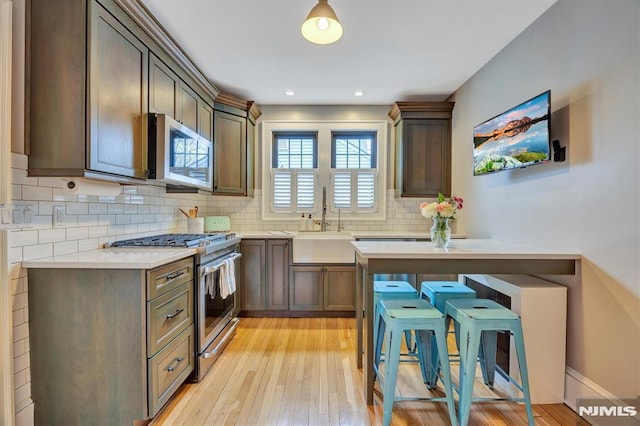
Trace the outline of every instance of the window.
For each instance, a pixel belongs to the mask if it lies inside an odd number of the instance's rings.
[[[326,188],[326,219],[331,222],[331,230],[340,210],[342,220],[384,220],[386,211],[387,181],[386,169],[387,143],[389,124],[385,113],[377,120],[263,120],[261,126],[262,154],[262,220],[298,220],[301,213],[309,214],[318,219],[322,214],[323,189]]]
[[[331,174],[332,204],[334,209],[343,209],[350,212],[370,212],[376,210],[377,142],[375,132],[332,132],[331,155]]]
[[[317,168],[318,160],[317,133],[296,132],[273,132],[272,163],[273,200],[272,205],[273,211],[290,212],[310,211],[315,210],[316,200],[315,196],[317,181]]]

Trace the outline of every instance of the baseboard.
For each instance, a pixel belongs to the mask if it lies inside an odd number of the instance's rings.
[[[589,379],[570,367],[566,367],[565,382],[565,399],[564,403],[578,414],[578,408],[577,399],[584,399],[605,400],[614,406],[624,407],[629,405],[628,401],[624,401],[617,396],[611,393],[601,386]],[[628,419],[640,422],[640,407],[635,407],[639,414]]]

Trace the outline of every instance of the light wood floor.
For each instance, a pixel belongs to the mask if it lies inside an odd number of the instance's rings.
[[[152,425],[365,425],[380,425],[382,417],[382,400],[377,383],[374,406],[365,405],[362,384],[362,371],[355,367],[355,319],[336,318],[242,318],[235,337],[201,383],[185,384],[153,421]],[[449,425],[445,404],[421,401],[394,403],[392,425]],[[527,425],[524,405],[510,402],[473,403],[470,425]],[[534,405],[534,413],[536,425],[575,425],[579,417],[565,405]],[[417,364],[402,363],[397,391],[404,396],[430,396],[420,378]],[[473,390],[490,392],[482,383],[477,383]]]

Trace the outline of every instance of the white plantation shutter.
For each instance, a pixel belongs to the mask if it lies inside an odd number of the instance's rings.
[[[273,183],[273,202],[272,207],[273,211],[291,212],[296,211],[311,211],[315,210],[316,202],[315,196],[318,177],[316,169],[309,170],[297,169],[272,169]]]
[[[296,180],[297,207],[298,211],[303,210],[313,210],[315,205],[315,197],[316,175],[315,171],[309,170],[311,171],[295,170]]]
[[[333,208],[354,212],[368,212],[375,211],[376,207],[376,187],[377,171],[374,169],[332,169],[332,180],[331,178]]]
[[[351,184],[352,180],[350,171],[334,171],[333,176],[333,207],[337,209],[351,209]]]
[[[375,199],[376,189],[375,185],[376,181],[376,170],[365,170],[361,169],[356,171],[357,177],[357,208],[359,211],[366,210],[373,210],[375,207]]]
[[[273,206],[274,210],[291,210],[292,179],[293,172],[290,170],[285,170],[273,169]]]

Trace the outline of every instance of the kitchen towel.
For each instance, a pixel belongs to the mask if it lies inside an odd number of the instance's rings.
[[[233,259],[226,259],[220,269],[220,292],[222,299],[225,299],[236,291],[235,272],[235,267]]]

